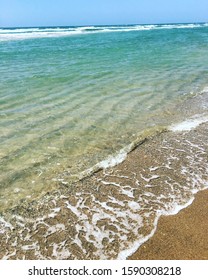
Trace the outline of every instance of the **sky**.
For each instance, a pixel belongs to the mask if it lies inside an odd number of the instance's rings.
[[[135,23],[139,24],[150,23],[177,23],[200,22],[208,22],[208,0],[0,0],[0,27],[11,27],[50,26],[91,25],[131,24]]]

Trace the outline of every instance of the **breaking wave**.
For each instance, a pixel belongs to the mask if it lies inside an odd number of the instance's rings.
[[[172,29],[195,28],[200,28],[207,27],[208,25],[207,23],[199,23],[195,24],[194,23],[190,24],[159,24],[153,25],[155,24],[147,25],[126,25],[104,26],[89,26],[73,27],[75,26],[67,27],[44,27],[22,28],[4,28],[0,29],[0,41],[16,40],[33,39],[37,38],[56,37],[70,36],[74,35],[89,34],[95,33],[114,32],[121,32],[140,31],[151,30]]]

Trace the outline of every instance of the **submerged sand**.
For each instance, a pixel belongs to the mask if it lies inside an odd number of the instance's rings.
[[[189,131],[166,132],[149,138],[131,152],[123,162],[113,167],[101,170],[78,182],[71,185],[67,183],[67,177],[63,177],[64,181],[57,182],[57,190],[50,193],[36,201],[29,202],[25,201],[13,209],[2,214],[0,218],[0,259],[7,259],[125,259],[143,243],[149,239],[131,258],[136,259],[180,259],[207,259],[207,237],[204,233],[207,229],[207,210],[206,206],[207,196],[207,191],[199,193],[193,205],[173,216],[163,217],[159,219],[158,231],[154,234],[155,227],[158,216],[175,212],[184,207],[193,199],[194,193],[205,188],[208,181],[208,127],[206,122]],[[183,255],[179,255],[179,251],[183,252]],[[190,212],[191,207],[196,207]]]
[[[192,260],[208,260],[208,217],[208,190],[206,190],[198,193],[193,203],[188,207],[179,212],[177,215],[169,216],[162,216],[159,220],[156,232],[153,237],[141,246],[133,255],[129,257],[129,260]]]

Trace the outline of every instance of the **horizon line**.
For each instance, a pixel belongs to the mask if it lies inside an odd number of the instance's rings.
[[[95,24],[77,25],[42,25],[20,26],[0,26],[0,29],[15,28],[41,28],[48,27],[46,28],[61,27],[84,27],[91,26],[89,27],[96,26],[122,26],[139,25],[165,25],[182,24],[204,24],[208,23],[208,22],[200,22],[194,21],[196,22],[174,22],[156,23],[135,23],[117,24]]]

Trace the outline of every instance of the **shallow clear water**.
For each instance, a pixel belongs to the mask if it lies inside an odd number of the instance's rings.
[[[90,167],[134,141],[138,134],[149,128],[155,129],[161,126],[166,126],[185,117],[183,110],[175,111],[186,99],[203,92],[207,86],[208,58],[208,24],[190,24],[188,25],[159,25],[95,27],[80,27],[13,29],[0,29],[0,198],[1,210],[13,206],[22,198],[33,198],[54,188],[56,181],[80,172]]]

